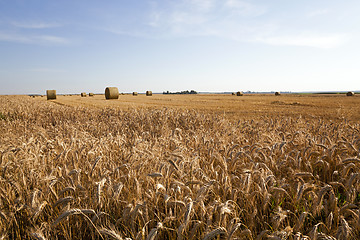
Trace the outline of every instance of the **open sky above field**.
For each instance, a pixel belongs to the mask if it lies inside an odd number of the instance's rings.
[[[111,0],[104,1],[86,0],[0,0],[0,94],[10,94],[45,93],[45,89],[55,89],[60,93],[103,92],[106,86],[118,86],[120,92],[145,91],[150,89],[154,92],[187,90],[208,91],[338,91],[359,90],[360,70],[360,27],[360,0],[304,0],[300,1],[278,0]]]

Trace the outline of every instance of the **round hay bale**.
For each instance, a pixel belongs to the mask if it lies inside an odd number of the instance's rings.
[[[56,99],[56,90],[48,90],[46,91],[47,99],[48,100]]]
[[[239,91],[235,94],[238,96],[243,96],[243,92],[241,91]]]
[[[137,96],[138,94],[138,92],[133,92],[132,94],[133,96]]]
[[[92,97],[94,96],[94,93],[89,93],[89,96]]]
[[[280,96],[280,92],[275,92],[275,96]]]
[[[146,91],[146,96],[152,96],[152,91]]]
[[[347,92],[346,95],[347,96],[354,96],[355,94],[356,93],[349,91],[351,92]]]
[[[108,99],[118,99],[119,95],[119,92],[117,87],[107,87],[105,90],[105,98]]]
[[[81,97],[86,97],[87,96],[86,92],[82,92],[81,95]]]
[[[233,96],[236,95],[234,92],[232,94]]]

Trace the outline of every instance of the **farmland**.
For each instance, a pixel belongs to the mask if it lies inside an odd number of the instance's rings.
[[[150,97],[121,95],[118,100],[105,100],[103,94],[92,97],[68,96],[58,96],[56,100],[46,101],[46,97],[10,96],[0,96],[0,236],[4,239],[265,239],[355,239],[360,235],[360,122],[360,96],[347,97],[342,95],[283,95],[279,96],[261,95],[245,95],[240,97],[228,95],[154,95]]]
[[[137,109],[153,109],[170,108],[182,110],[195,110],[202,113],[208,113],[223,114],[228,119],[238,120],[243,119],[258,119],[267,116],[271,117],[282,116],[296,117],[303,116],[336,120],[343,119],[356,120],[360,119],[359,105],[360,101],[360,97],[344,97],[344,95],[311,95],[285,94],[281,96],[265,95],[256,94],[252,95],[247,94],[242,97],[220,94],[182,95],[164,95],[158,94],[151,97],[143,95],[136,96],[128,95],[120,95],[118,101],[104,101],[104,95],[97,95],[93,97],[82,98],[76,95],[70,96],[58,96],[55,103],[76,107],[77,106],[101,108],[110,108],[122,110]],[[40,101],[46,101],[46,99],[37,97],[33,100]]]

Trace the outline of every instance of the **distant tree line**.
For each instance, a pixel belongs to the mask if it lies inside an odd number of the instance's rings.
[[[163,94],[196,94],[198,93],[194,90],[189,90],[191,91],[187,90],[186,91],[176,92],[164,91]]]

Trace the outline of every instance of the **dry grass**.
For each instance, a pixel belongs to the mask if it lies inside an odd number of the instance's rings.
[[[175,107],[143,108],[134,107],[126,110],[108,107],[67,106],[59,99],[52,102],[24,97],[0,96],[0,103],[0,166],[0,222],[1,236],[10,239],[217,239],[307,239],[355,239],[360,233],[360,176],[360,123],[347,120],[351,113],[344,112],[342,118],[305,115],[280,116],[264,115],[257,119],[239,118],[235,122],[222,114],[213,114]],[[280,105],[286,110],[288,105]],[[288,100],[282,96],[284,103]]]
[[[232,95],[210,94],[188,95],[167,95],[157,94],[149,98],[144,95],[140,95],[135,98],[131,94],[119,96],[121,101],[104,101],[104,95],[96,95],[92,98],[86,98],[79,101],[78,96],[58,96],[56,102],[60,104],[77,107],[80,106],[86,107],[109,108],[120,110],[130,110],[134,108],[141,109],[158,109],[164,107],[181,110],[195,110],[203,114],[211,113],[222,115],[227,119],[238,121],[239,119],[256,120],[261,119],[265,116],[270,117],[289,117],[296,118],[300,116],[308,118],[318,119],[320,117],[326,120],[332,120],[334,121],[347,119],[352,120],[356,120],[360,119],[360,111],[357,110],[360,103],[360,97],[356,95],[353,97],[347,97],[343,94],[339,95],[308,95],[282,94],[281,97],[273,95],[254,95],[246,94],[240,98]],[[34,101],[46,101],[42,98],[35,98]]]

